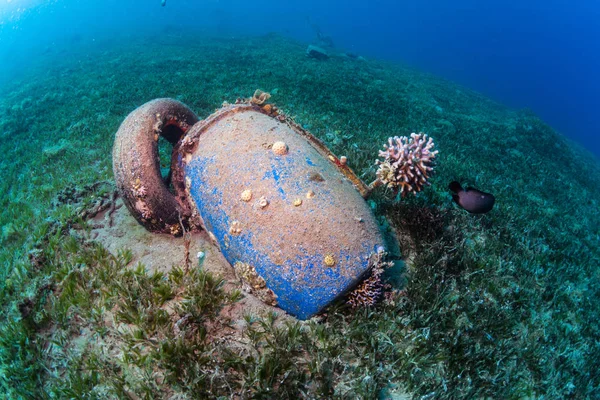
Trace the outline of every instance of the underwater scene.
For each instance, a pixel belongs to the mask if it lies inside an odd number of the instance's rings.
[[[0,399],[600,399],[600,171],[597,121],[598,59],[591,22],[600,12],[586,3],[566,13],[560,1],[516,6],[462,0],[455,2],[427,1],[413,5],[399,2],[271,2],[155,0],[150,1],[0,0]],[[564,35],[554,49],[527,57],[523,34],[553,39],[559,34],[541,29],[553,25],[558,13],[573,36],[587,35],[588,41],[572,45]],[[580,54],[579,69],[559,57]],[[538,25],[525,23],[533,14]]]

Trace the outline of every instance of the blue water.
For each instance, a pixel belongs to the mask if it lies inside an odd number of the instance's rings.
[[[60,0],[48,1],[24,0],[0,0],[0,85],[8,81],[38,58],[77,43],[93,43],[102,38],[118,37],[126,41],[128,36],[193,30],[231,36],[277,32],[307,42],[314,40],[316,27],[339,47],[360,55],[398,61],[461,83],[513,108],[529,108],[557,130],[600,156],[600,118],[598,97],[600,93],[600,3],[596,1],[537,0],[523,1],[478,0],[364,1],[242,1],[238,0],[220,1],[166,0],[166,7],[161,7],[160,0],[117,0],[95,1]]]

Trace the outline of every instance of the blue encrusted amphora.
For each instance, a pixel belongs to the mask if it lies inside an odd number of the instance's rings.
[[[189,204],[182,207],[190,220],[196,220],[207,231],[238,275],[253,292],[261,294],[262,299],[301,319],[306,319],[318,313],[357,284],[369,270],[371,257],[385,246],[377,223],[363,197],[368,189],[345,164],[345,158],[338,159],[319,141],[288,118],[277,113],[275,107],[245,102],[240,104],[224,106],[209,117],[191,126],[176,143],[172,167],[178,199],[186,198]]]

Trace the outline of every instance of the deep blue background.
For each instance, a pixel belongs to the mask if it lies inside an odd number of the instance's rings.
[[[600,63],[600,0],[569,0],[465,0],[365,1],[347,0],[315,1],[167,0],[167,7],[160,7],[160,0],[0,0],[0,85],[17,74],[33,61],[58,48],[85,41],[91,45],[101,37],[154,34],[180,29],[192,29],[229,36],[278,32],[308,42],[315,38],[311,24],[317,24],[323,33],[332,37],[337,46],[367,56],[399,61],[461,83],[513,108],[529,108],[560,132],[578,141],[600,157],[599,125]]]

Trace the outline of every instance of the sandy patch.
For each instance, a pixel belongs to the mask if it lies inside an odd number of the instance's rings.
[[[167,273],[175,266],[183,267],[185,263],[185,244],[183,238],[149,232],[134,219],[123,205],[121,199],[117,199],[116,208],[112,215],[113,223],[109,224],[107,212],[100,213],[94,218],[89,221],[93,228],[91,232],[90,238],[99,242],[114,255],[120,249],[129,249],[133,256],[130,266],[135,266],[140,262],[144,264],[149,271],[161,271]],[[224,290],[229,291],[236,289],[242,290],[242,283],[236,276],[233,268],[225,259],[216,246],[212,244],[206,232],[191,233],[190,256],[190,268],[198,268],[197,253],[201,251],[205,252],[205,259],[201,267],[225,280]],[[231,318],[237,328],[243,327],[243,315],[248,314],[256,316],[263,316],[272,310],[282,317],[277,320],[281,322],[288,319],[295,320],[295,318],[287,314],[281,309],[267,305],[251,294],[243,292],[243,298],[232,306],[228,306],[221,313]]]

